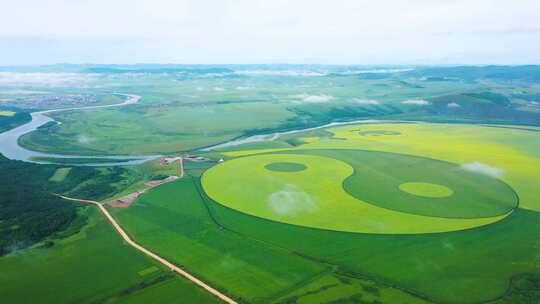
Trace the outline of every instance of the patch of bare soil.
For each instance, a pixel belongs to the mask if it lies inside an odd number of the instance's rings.
[[[180,178],[177,176],[170,176],[166,178],[161,180],[149,181],[145,183],[145,189],[137,191],[116,199],[110,200],[105,202],[105,204],[113,208],[126,208],[130,206],[137,198],[147,191],[153,188],[158,186],[175,180]]]

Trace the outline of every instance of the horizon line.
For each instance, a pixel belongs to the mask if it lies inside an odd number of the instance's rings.
[[[540,66],[540,63],[521,63],[517,64],[499,63],[433,63],[429,64],[399,63],[366,64],[364,63],[283,63],[174,63],[170,62],[166,63],[139,62],[135,63],[94,63],[90,62],[82,63],[77,63],[60,62],[56,63],[51,63],[9,64],[0,64],[0,68],[36,67],[65,66],[71,65],[76,66],[147,66],[151,65],[172,66],[174,65],[179,66],[253,66],[276,66],[280,65],[285,66],[344,66],[379,67],[395,67],[399,66],[418,67],[442,66],[449,67],[457,67],[461,66],[480,67],[498,66],[509,67]]]

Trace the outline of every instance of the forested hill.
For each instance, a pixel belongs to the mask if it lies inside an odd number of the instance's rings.
[[[118,168],[65,167],[54,165],[40,165],[18,161],[9,160],[0,154],[0,169],[5,179],[0,185],[0,256],[32,245],[65,229],[77,218],[77,203],[68,202],[57,197],[52,193],[67,193],[87,198],[95,198],[100,199],[116,191],[110,184],[120,180],[124,169]]]
[[[0,133],[16,127],[23,124],[28,122],[31,120],[31,116],[29,112],[16,112],[13,116],[9,115],[0,115]],[[4,111],[4,109],[0,108],[0,111]]]

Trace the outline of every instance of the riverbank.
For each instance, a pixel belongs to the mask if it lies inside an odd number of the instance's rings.
[[[141,100],[141,96],[130,94],[117,94],[128,98],[123,102],[118,104],[79,107],[58,109],[35,112],[31,114],[31,121],[8,131],[0,133],[0,153],[10,159],[42,164],[48,164],[55,163],[53,159],[74,160],[69,164],[80,166],[104,166],[133,165],[142,163],[160,157],[160,155],[144,155],[140,156],[126,155],[100,156],[68,155],[51,153],[39,152],[27,149],[19,145],[19,141],[20,137],[36,130],[40,127],[48,123],[59,123],[47,114],[78,110],[87,110],[126,106],[137,103]],[[90,162],[84,161],[85,159],[94,160]]]

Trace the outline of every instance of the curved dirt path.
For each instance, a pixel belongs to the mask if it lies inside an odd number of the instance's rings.
[[[110,222],[123,239],[131,246],[169,268],[171,270],[181,275],[187,279],[215,296],[224,302],[231,304],[240,304],[224,294],[220,292],[184,270],[149,250],[132,240],[120,225],[100,202],[91,200],[80,199],[67,197],[62,195],[57,195],[61,198],[72,201],[92,204],[96,205]]]

